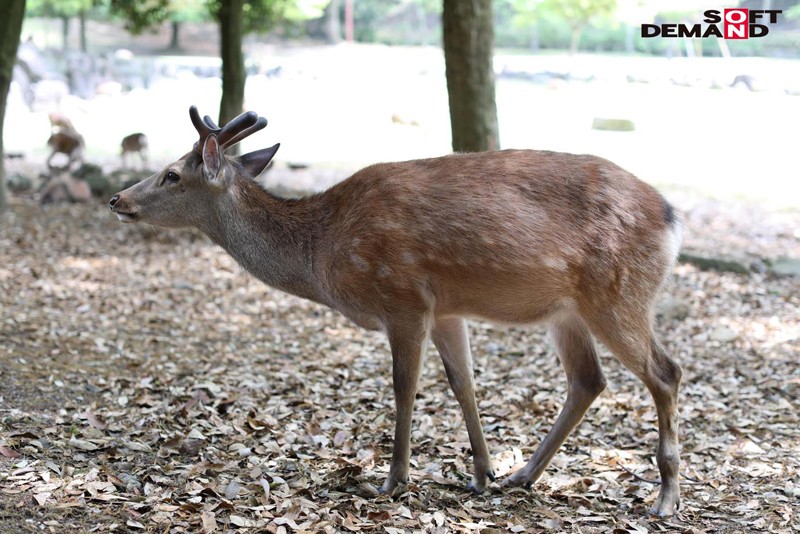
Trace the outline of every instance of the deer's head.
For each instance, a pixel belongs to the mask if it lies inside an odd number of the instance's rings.
[[[253,112],[243,113],[220,129],[208,115],[201,119],[195,106],[190,106],[190,117],[200,137],[191,151],[159,172],[112,197],[109,202],[110,208],[122,222],[144,222],[155,225],[169,227],[198,226],[217,217],[221,200],[229,197],[232,193],[236,180],[251,180],[257,177],[269,163],[279,148],[279,144],[237,157],[224,155],[224,151],[251,134],[267,126],[267,120]]]

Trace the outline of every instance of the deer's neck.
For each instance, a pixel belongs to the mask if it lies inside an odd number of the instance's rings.
[[[316,247],[318,233],[321,229],[320,215],[313,202],[306,200],[287,200],[274,197],[252,182],[238,182],[221,200],[216,219],[212,218],[203,230],[215,242],[221,246],[243,267],[266,284],[301,297],[325,303],[324,295],[313,270],[313,258]]]

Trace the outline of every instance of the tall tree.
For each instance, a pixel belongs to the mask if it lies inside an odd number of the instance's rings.
[[[203,0],[212,17],[218,22],[220,34],[220,55],[222,62],[222,93],[218,125],[223,125],[242,111],[246,76],[242,47],[243,35],[252,32],[266,32],[281,20],[301,20],[320,15],[327,2],[322,0]],[[166,20],[178,20],[192,12],[192,17],[196,17],[195,6],[200,0],[150,0],[146,2],[132,2],[128,0],[110,0],[112,11],[125,17],[127,29],[135,34]]]
[[[3,136],[3,129],[8,92],[10,85],[22,28],[22,23],[25,11],[25,0],[6,0],[4,16],[0,17],[0,214],[7,209],[6,181],[5,174]]]
[[[246,77],[242,47],[243,25],[243,10],[244,0],[220,0],[216,15],[219,22],[220,38],[220,53],[222,61],[222,95],[220,104],[219,123],[223,125],[242,112],[244,101],[245,78]]]
[[[459,152],[473,152],[499,149],[499,139],[493,61],[493,21],[491,0],[443,0],[443,39],[450,112],[453,150]]]
[[[80,45],[82,50],[86,51],[85,19],[86,13],[92,6],[92,0],[27,0],[27,16],[39,16],[49,18],[60,18],[62,25],[62,48],[67,50],[69,38],[69,28],[70,20],[74,17],[80,17]]]

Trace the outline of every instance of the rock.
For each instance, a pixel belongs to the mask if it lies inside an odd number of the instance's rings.
[[[704,271],[711,270],[723,272],[730,272],[742,274],[749,274],[751,270],[750,267],[751,260],[744,258],[739,258],[727,256],[712,256],[697,252],[689,251],[682,251],[679,256],[678,261],[682,263],[689,263]]]
[[[91,191],[86,181],[75,177],[68,173],[62,173],[50,179],[41,189],[40,203],[43,204],[67,201],[68,202],[88,202],[91,198]]]
[[[88,184],[91,194],[97,197],[105,197],[117,191],[116,183],[115,183],[103,174],[102,169],[97,165],[89,163],[84,163],[80,168],[73,172],[74,176],[83,180]]]
[[[800,277],[800,259],[785,257],[781,257],[770,262],[769,271],[778,276],[783,276]]]
[[[734,340],[738,337],[738,334],[729,328],[723,326],[719,326],[710,333],[709,338],[712,340],[717,341],[721,343],[728,343]]]
[[[690,312],[690,306],[686,301],[672,297],[670,297],[660,304],[658,314],[666,320],[672,320],[681,321],[687,318]]]
[[[592,125],[592,129],[598,130],[615,131],[634,131],[635,127],[633,121],[626,119],[598,118],[594,118]]]
[[[15,193],[25,192],[31,190],[33,187],[33,183],[31,179],[19,173],[8,175],[7,180],[7,185],[9,190]]]

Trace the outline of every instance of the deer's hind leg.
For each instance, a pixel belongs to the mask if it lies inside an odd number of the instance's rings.
[[[661,476],[660,494],[649,512],[661,516],[672,515],[679,505],[680,495],[678,482],[679,458],[678,425],[677,420],[678,394],[682,372],[680,367],[667,353],[655,338],[652,329],[649,310],[637,314],[625,313],[615,309],[609,309],[602,313],[593,314],[591,318],[587,319],[593,332],[629,370],[647,386],[654,400],[658,418],[659,438],[656,458]]]
[[[558,355],[566,374],[568,383],[567,399],[555,423],[542,442],[529,462],[507,480],[506,485],[530,487],[541,475],[567,437],[579,423],[594,400],[605,388],[606,384],[590,332],[582,320],[577,315],[555,318],[550,327],[550,333],[555,343]]]

